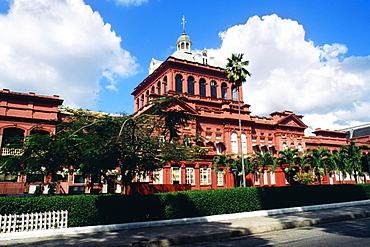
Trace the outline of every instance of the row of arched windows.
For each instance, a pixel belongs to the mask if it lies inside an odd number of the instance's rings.
[[[183,87],[183,77],[180,73],[175,76],[175,91],[179,93],[183,93],[184,92]],[[211,80],[209,84],[209,90],[211,98],[217,98],[219,97],[217,89],[218,85],[216,81],[215,80]],[[189,76],[186,81],[187,85],[187,93],[190,94],[195,94],[195,80],[193,76]],[[201,78],[198,85],[199,89],[199,95],[202,96],[206,96],[206,90],[207,92],[206,84],[206,80],[203,78]],[[227,83],[223,82],[221,85],[221,93],[220,97],[223,99],[227,100],[228,98],[228,87]],[[237,100],[237,92],[236,87],[232,86],[232,100]]]
[[[154,85],[144,93],[139,96],[136,101],[137,108],[139,108],[145,106],[145,104],[149,102],[150,99],[149,98],[150,94],[154,94],[155,93],[159,95],[166,93],[168,91],[167,82],[167,77],[166,75],[163,79],[163,82],[159,81],[158,81],[156,85]]]
[[[220,98],[225,100],[229,100],[228,89],[228,84],[224,82],[221,85],[221,90],[219,91],[217,90],[218,84],[215,80],[211,80],[207,90],[207,83],[205,79],[201,78],[197,84],[193,76],[188,76],[186,81],[187,89],[185,92],[184,87],[184,82],[183,75],[177,74],[175,77],[175,91],[178,93],[187,93],[191,95],[194,95],[196,91],[195,88],[198,87],[198,91],[200,96],[207,96],[208,91],[211,98]],[[149,102],[149,98],[150,94],[154,94],[155,93],[159,95],[166,93],[168,90],[167,76],[164,76],[163,81],[159,81],[155,84],[149,89],[142,93],[136,100],[136,104],[138,109],[144,106]],[[237,100],[237,88],[234,86],[232,86],[231,94],[232,98],[231,99],[235,101]],[[221,93],[221,95],[217,94]]]

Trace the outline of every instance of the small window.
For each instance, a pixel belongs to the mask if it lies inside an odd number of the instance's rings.
[[[192,167],[186,167],[186,184],[189,184],[194,185],[195,183],[195,175],[194,168]]]
[[[201,78],[199,82],[199,88],[200,96],[206,96],[206,82],[204,78]]]
[[[83,175],[74,175],[74,184],[83,184],[85,183],[85,179]]]
[[[228,95],[227,94],[227,85],[226,83],[222,83],[221,88],[222,99],[227,100]]]
[[[204,168],[200,168],[200,185],[207,185],[211,184],[211,168],[206,168],[205,166]]]
[[[217,173],[217,185],[220,186],[224,185],[224,179],[223,179],[224,177],[223,172],[220,170],[218,170]]]
[[[44,182],[44,177],[46,177],[42,174],[27,174],[26,178],[26,182]]]
[[[238,153],[238,144],[237,142],[238,138],[236,133],[234,131],[231,135],[231,149],[232,153]]]
[[[193,96],[194,92],[194,77],[190,76],[189,78],[188,76],[188,94],[192,94]]]
[[[176,166],[178,167],[171,167],[171,172],[172,174],[171,179],[171,183],[174,184],[181,184],[181,171],[180,167]]]
[[[211,93],[211,97],[213,98],[217,98],[217,85],[215,81],[213,79],[210,84]]]
[[[9,173],[0,173],[0,182],[16,182],[18,177],[18,175]]]
[[[234,86],[232,86],[232,99],[233,101],[237,101],[238,100],[237,93],[237,88]]]
[[[175,78],[176,82],[176,92],[181,93],[182,93],[183,90],[182,85],[182,75],[178,74],[177,74]]]

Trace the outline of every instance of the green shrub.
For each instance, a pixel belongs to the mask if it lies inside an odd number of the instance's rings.
[[[253,211],[257,210],[289,207],[330,203],[370,199],[370,184],[357,184],[355,185],[331,185],[309,186],[265,187],[254,187],[207,190],[198,190],[164,193],[149,195],[86,195],[39,197],[0,197],[0,214],[17,214],[65,210],[69,210],[69,227],[131,222],[201,216]]]

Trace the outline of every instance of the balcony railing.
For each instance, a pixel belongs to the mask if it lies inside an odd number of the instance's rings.
[[[1,151],[1,155],[4,156],[19,156],[23,154],[23,149],[9,148],[2,148]]]

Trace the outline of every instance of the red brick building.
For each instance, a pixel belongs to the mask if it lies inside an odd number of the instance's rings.
[[[239,90],[240,95],[236,95],[238,91],[228,83],[223,63],[209,57],[206,50],[196,54],[191,53],[192,40],[184,31],[176,43],[177,50],[163,62],[152,59],[149,70],[149,76],[140,83],[133,91],[135,105],[134,110],[136,114],[140,114],[150,109],[150,100],[162,95],[183,94],[189,99],[181,107],[191,113],[195,119],[182,130],[183,134],[195,136],[200,135],[206,140],[198,145],[210,147],[211,151],[198,162],[181,162],[174,164],[169,164],[155,174],[159,179],[153,183],[176,184],[191,184],[193,189],[229,188],[235,186],[235,176],[229,171],[213,171],[212,160],[215,155],[240,154],[242,149],[244,155],[251,155],[256,152],[269,152],[276,155],[278,151],[288,148],[296,148],[301,151],[311,148],[327,148],[332,152],[339,150],[341,145],[347,145],[349,142],[344,131],[315,130],[316,137],[306,137],[304,132],[307,127],[302,121],[303,116],[290,111],[274,112],[268,117],[253,116],[249,109],[250,105],[244,102],[242,89]],[[278,169],[274,172],[268,171],[262,172],[258,170],[247,175],[247,186],[283,186],[288,184],[282,169]],[[239,132],[238,117],[238,97],[240,97],[241,105],[241,117],[242,133]],[[325,177],[322,183],[339,183],[334,178]]]
[[[249,109],[250,105],[244,102],[242,87],[239,92],[228,83],[224,69],[224,64],[209,56],[207,50],[195,54],[191,53],[192,40],[184,31],[176,43],[177,50],[163,62],[152,59],[149,70],[149,75],[133,90],[134,102],[134,114],[141,114],[150,109],[150,100],[160,96],[179,94],[185,95],[188,99],[177,107],[182,108],[194,115],[192,121],[182,129],[182,133],[189,136],[201,135],[204,141],[199,141],[197,145],[207,147],[211,150],[198,161],[194,162],[179,162],[167,165],[155,172],[155,180],[147,178],[143,181],[139,177],[137,181],[146,182],[151,184],[180,185],[190,184],[192,189],[232,188],[238,185],[236,180],[237,176],[231,170],[219,170],[215,172],[212,165],[213,156],[229,154],[236,155],[242,151],[244,155],[253,155],[256,151],[264,153],[269,152],[276,156],[279,151],[289,148],[296,148],[301,151],[311,148],[326,148],[333,152],[340,149],[340,145],[347,145],[351,139],[362,144],[369,144],[370,131],[366,134],[362,133],[365,128],[334,131],[317,129],[314,131],[315,137],[308,137],[303,133],[307,127],[302,120],[303,116],[290,111],[274,112],[267,117],[253,116]],[[64,101],[57,96],[43,96],[32,93],[16,93],[5,89],[0,91],[0,144],[1,155],[19,154],[22,150],[9,150],[6,146],[8,139],[15,136],[25,137],[32,133],[51,134],[55,133],[56,125],[63,117],[58,108]],[[267,170],[256,170],[248,174],[246,178],[247,186],[284,186],[289,184],[286,180],[284,172],[279,168],[274,172]],[[26,184],[27,176],[14,176],[2,173],[0,177],[0,194],[15,194],[32,193],[37,184]],[[57,192],[66,194],[81,193],[92,193],[87,185],[87,180],[79,174],[69,174],[61,179],[58,185]],[[353,179],[344,179],[337,174],[323,178],[323,184],[348,183],[354,183]],[[242,132],[239,131],[238,97],[240,98]],[[109,191],[107,183],[102,189],[103,194]],[[42,176],[40,183],[48,179]]]

